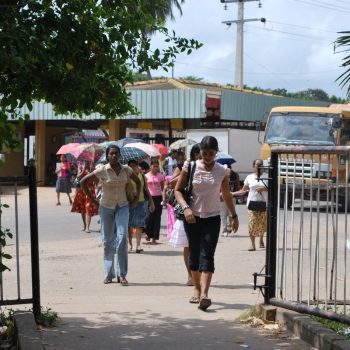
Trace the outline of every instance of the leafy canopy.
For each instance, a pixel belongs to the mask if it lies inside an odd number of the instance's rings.
[[[64,114],[71,113],[79,116],[96,112],[110,118],[136,112],[129,101],[125,85],[133,81],[133,70],[142,73],[150,69],[155,70],[161,67],[166,70],[171,66],[177,54],[184,52],[190,54],[193,49],[197,49],[202,45],[197,41],[176,36],[175,32],[169,33],[160,20],[153,17],[145,0],[6,0],[0,2],[0,93],[2,97],[0,103],[0,150],[4,146],[12,148],[17,145],[14,135],[14,128],[8,123],[9,118],[22,119],[15,111],[26,104],[30,109],[33,100],[43,100],[53,104],[56,112]],[[163,34],[168,47],[150,51],[150,39],[142,34],[150,31],[156,31]]]

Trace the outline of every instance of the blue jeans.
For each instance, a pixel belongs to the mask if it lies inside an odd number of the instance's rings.
[[[128,230],[129,210],[129,206],[127,205],[121,207],[117,206],[115,209],[111,209],[101,206],[100,207],[101,229],[101,235],[104,247],[104,260],[105,278],[111,279],[116,277],[115,271],[117,271],[117,275],[123,277],[127,276],[128,262],[128,255],[127,238]],[[117,260],[113,259],[117,253]],[[117,262],[116,267],[115,266],[115,262]]]
[[[220,216],[213,216],[215,217],[202,218],[196,217],[196,223],[192,224],[188,224],[184,219],[184,226],[189,244],[189,266],[192,271],[209,272],[214,272],[214,256],[219,236],[220,228]]]

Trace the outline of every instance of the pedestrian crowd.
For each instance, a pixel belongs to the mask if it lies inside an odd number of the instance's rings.
[[[56,186],[57,200],[56,205],[61,205],[60,194],[65,192],[71,205],[71,212],[81,214],[82,231],[90,233],[91,217],[99,215],[100,231],[104,254],[104,284],[111,284],[115,278],[123,286],[128,286],[128,253],[135,252],[139,254],[144,252],[142,248],[142,236],[145,240],[144,244],[157,245],[160,237],[162,211],[166,208],[167,218],[167,240],[172,247],[183,249],[183,258],[186,274],[186,285],[193,286],[193,293],[189,299],[190,303],[197,304],[199,309],[206,310],[211,304],[209,293],[212,276],[215,270],[214,258],[219,236],[227,237],[236,233],[239,228],[239,221],[235,206],[247,194],[248,229],[250,241],[249,251],[256,251],[255,238],[259,236],[259,248],[264,248],[264,235],[266,231],[266,213],[267,189],[266,174],[262,172],[263,161],[259,159],[253,161],[253,173],[247,176],[241,189],[239,176],[231,167],[230,163],[221,164],[215,160],[219,150],[217,138],[210,136],[205,136],[200,143],[192,146],[188,161],[183,151],[171,150],[167,157],[145,159],[141,161],[130,159],[127,165],[120,163],[121,152],[118,146],[111,144],[106,149],[106,164],[95,165],[90,161],[78,162],[74,161],[68,162],[65,155],[61,155],[55,171],[57,178]],[[71,199],[72,185],[76,188],[73,200]]]

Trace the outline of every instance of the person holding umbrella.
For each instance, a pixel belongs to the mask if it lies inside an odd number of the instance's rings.
[[[56,163],[56,168],[55,172],[57,176],[56,186],[57,200],[57,204],[55,205],[61,205],[60,200],[60,193],[66,193],[68,197],[70,205],[71,203],[72,205],[72,200],[70,196],[71,191],[70,178],[70,166],[69,161],[68,163],[66,157],[63,153],[60,156],[60,163]]]
[[[126,188],[129,183],[130,179],[136,184],[136,203],[132,202],[131,206],[137,204],[141,185],[138,177],[128,165],[123,165],[119,162],[120,154],[120,148],[115,145],[109,145],[106,150],[106,158],[108,163],[95,170],[81,179],[80,183],[88,198],[94,203],[100,205],[101,232],[104,248],[104,267],[105,273],[104,284],[110,284],[117,275],[117,281],[124,286],[129,285],[126,277],[128,270],[128,244],[127,239],[128,233],[129,211],[129,205]],[[102,188],[102,195],[99,203],[94,197],[87,185],[88,180],[94,180],[96,183],[100,181]],[[115,260],[115,253],[117,253],[117,267],[114,266]]]

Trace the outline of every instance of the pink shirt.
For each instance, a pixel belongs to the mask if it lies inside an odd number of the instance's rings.
[[[151,195],[152,196],[162,196],[162,186],[164,183],[164,176],[159,173],[158,172],[155,176],[150,172],[149,172],[145,174],[147,181],[148,188]]]
[[[200,160],[197,160],[195,172],[193,177],[192,188],[192,198],[189,204],[195,216],[202,218],[206,218],[214,216],[220,215],[220,191],[222,182],[225,176],[229,174],[229,169],[227,169],[222,165],[216,162],[210,172],[206,170]],[[182,169],[187,173],[189,162],[186,161]]]

